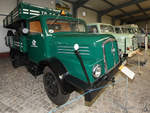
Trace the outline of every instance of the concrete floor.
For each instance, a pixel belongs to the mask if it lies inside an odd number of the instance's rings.
[[[138,55],[134,56],[133,58],[129,59],[128,66],[128,67],[136,73],[135,79],[131,81],[130,79],[127,83],[127,81],[126,76],[120,72],[119,71],[116,75],[116,84],[115,86],[111,86],[111,85],[103,91],[92,106],[90,107],[85,106],[84,102],[84,98],[82,97],[78,100],[68,105],[57,110],[56,113],[150,113],[150,64],[149,59],[150,57],[149,52],[145,56],[139,57],[139,59],[144,58],[148,59],[148,60],[147,64],[141,67],[140,75],[139,73],[139,69],[136,62],[138,58]],[[21,67],[17,69],[13,69],[9,60],[10,59],[0,59],[0,113],[47,113],[56,108],[57,106],[52,103],[47,97],[43,87],[42,76],[40,76],[36,79],[28,72],[27,71],[25,67]],[[70,97],[69,101],[70,101],[80,95],[79,93],[75,92],[73,92]]]

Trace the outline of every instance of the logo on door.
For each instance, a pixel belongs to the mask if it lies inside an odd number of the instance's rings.
[[[39,47],[36,45],[36,41],[34,40],[32,40],[32,44],[31,47]]]

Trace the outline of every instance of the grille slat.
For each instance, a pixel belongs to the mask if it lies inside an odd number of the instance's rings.
[[[63,45],[58,45],[57,48],[57,53],[62,54],[74,54],[74,47],[70,45],[69,46]],[[80,47],[79,51],[81,55],[90,55],[89,47],[85,46],[80,46]]]

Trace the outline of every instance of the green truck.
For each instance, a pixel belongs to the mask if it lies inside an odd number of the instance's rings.
[[[79,89],[85,92],[90,90],[104,85],[109,81],[113,79],[114,74],[118,71],[118,68],[122,63],[124,59],[121,59],[116,40],[112,35],[104,34],[103,35],[97,34],[91,34],[87,32],[87,26],[85,22],[80,19],[74,18],[69,14],[59,10],[54,10],[33,5],[21,2],[3,21],[4,28],[9,28],[7,35],[5,39],[6,41],[6,45],[10,47],[10,56],[13,66],[16,68],[20,66],[26,66],[29,71],[35,76],[39,75],[44,74],[43,79],[45,90],[50,100],[57,105],[61,105],[65,103],[69,98],[70,94],[77,89]],[[90,92],[85,95],[85,100],[90,101],[96,96],[99,90],[94,92]]]

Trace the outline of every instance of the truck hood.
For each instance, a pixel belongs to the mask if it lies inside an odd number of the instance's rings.
[[[99,57],[100,54],[99,53],[102,49],[102,44],[103,42],[111,37],[114,38],[112,35],[103,34],[103,35],[98,34],[80,33],[66,33],[62,32],[64,33],[57,33],[53,34],[53,39],[54,41],[53,46],[56,46],[56,50],[52,50],[56,52],[56,54],[61,53],[67,53],[63,55],[66,55],[68,53],[74,54],[74,45],[77,44],[78,44],[80,49],[79,50],[81,55],[85,56],[85,60],[87,58],[89,62],[89,59],[103,59]],[[90,60],[90,61],[94,62],[91,60]]]
[[[92,43],[94,44],[98,42],[102,42],[106,40],[111,37],[112,39],[113,37],[112,35],[104,34],[99,35],[101,34],[84,33],[72,33],[64,32],[62,33],[57,33],[53,34],[53,37],[54,39],[59,41],[60,39],[60,42],[68,43],[72,44],[71,43],[88,44],[92,44]]]

